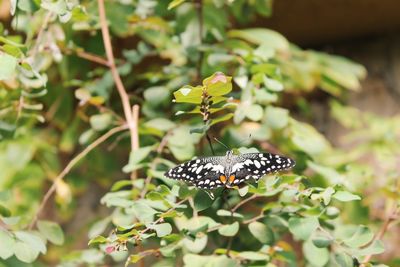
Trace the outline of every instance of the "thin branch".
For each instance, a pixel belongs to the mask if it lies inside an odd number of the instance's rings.
[[[137,151],[139,148],[139,141],[138,130],[139,112],[139,105],[134,105],[132,108],[132,119],[134,124],[133,127],[133,133],[130,135],[133,136],[132,141],[132,152]],[[137,172],[135,169],[131,174],[131,179],[134,180],[137,178]]]
[[[31,52],[30,56],[34,59],[39,50],[40,43],[43,35],[45,31],[48,26],[50,19],[53,14],[52,12],[48,12],[45,17],[40,28],[36,38],[36,42],[35,45],[31,51]]]
[[[255,195],[253,195],[250,197],[246,199],[245,199],[240,202],[235,206],[231,209],[232,214],[234,212],[240,207],[246,203],[261,196],[259,195],[253,194]]]
[[[136,150],[136,146],[138,138],[137,121],[135,121],[134,115],[130,104],[129,97],[123,84],[120,76],[117,69],[111,43],[110,35],[107,22],[104,3],[104,0],[98,0],[98,7],[102,36],[108,63],[113,78],[115,83],[122,102],[125,118],[130,131],[131,145],[131,149],[132,151]]]
[[[90,61],[103,65],[107,67],[110,67],[109,63],[107,60],[100,56],[96,55],[92,53],[86,52],[82,50],[77,50],[75,51],[77,56],[87,60]]]
[[[264,215],[262,211],[260,214],[255,217],[252,218],[244,221],[241,223],[246,224],[251,224],[249,223],[254,222],[265,217],[265,213]]]
[[[204,23],[203,14],[203,0],[197,0],[195,3],[196,11],[197,9],[197,14],[199,22],[199,30],[198,32],[199,34],[200,46],[203,42],[204,29],[203,25]],[[201,73],[203,58],[203,53],[201,50],[199,53],[199,58],[197,64],[197,80],[200,81],[202,77],[201,78]]]
[[[388,229],[390,225],[390,223],[398,218],[399,207],[398,207],[397,203],[393,203],[393,206],[390,212],[387,216],[381,228],[377,234],[375,235],[373,239],[370,243],[372,243],[377,240],[381,240]],[[363,267],[367,266],[366,265],[371,259],[373,255],[369,254],[370,255],[366,255],[360,266]]]
[[[49,199],[55,191],[59,182],[68,174],[75,165],[91,151],[110,137],[116,133],[127,129],[127,125],[124,125],[113,128],[97,139],[89,145],[82,151],[71,160],[62,171],[54,180],[52,185],[46,193],[42,200],[36,213],[28,228],[32,230],[38,219],[40,214],[44,208]]]

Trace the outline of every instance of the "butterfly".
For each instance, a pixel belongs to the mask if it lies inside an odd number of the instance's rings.
[[[212,189],[220,187],[225,187],[229,188],[238,185],[251,178],[257,181],[266,174],[289,169],[295,166],[295,161],[289,158],[283,156],[267,153],[248,153],[235,155],[232,150],[228,150],[225,156],[219,156],[199,158],[183,163],[167,171],[164,175],[168,178],[185,181],[199,188],[206,189]]]

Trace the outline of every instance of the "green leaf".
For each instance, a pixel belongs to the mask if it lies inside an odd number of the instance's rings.
[[[2,205],[0,203],[0,215],[4,217],[10,217],[11,215],[11,211]]]
[[[248,226],[251,233],[254,237],[262,243],[264,244],[268,244],[270,245],[274,243],[274,239],[275,240],[273,231],[266,225],[260,222],[255,221],[255,222],[250,223]]]
[[[383,243],[379,240],[375,240],[368,246],[364,248],[360,249],[353,249],[351,250],[351,254],[355,256],[359,256],[374,255],[383,253],[385,251]]]
[[[328,247],[333,241],[333,240],[327,237],[321,236],[319,236],[314,238],[313,237],[312,241],[315,246],[319,248],[321,248]]]
[[[232,38],[240,38],[245,40],[251,43],[257,44],[259,45],[264,44],[276,50],[285,51],[289,51],[289,43],[286,38],[277,32],[268,29],[262,28],[252,28],[254,29],[232,30],[228,32],[228,36]]]
[[[289,123],[291,131],[291,139],[294,144],[301,150],[305,152],[311,156],[316,157],[331,149],[330,148],[330,145],[323,135],[320,134],[315,128],[308,124],[299,122],[293,119],[289,119]]]
[[[175,0],[171,1],[168,5],[168,10],[170,10],[178,6],[186,1],[187,0]]]
[[[96,131],[102,131],[106,129],[111,125],[112,121],[112,115],[108,113],[103,113],[105,114],[100,114],[91,116],[90,119],[90,123],[92,128]]]
[[[243,215],[239,213],[234,212],[233,214],[231,211],[221,209],[217,211],[217,215],[223,217],[228,217],[243,218]]]
[[[229,113],[211,120],[211,122],[209,126],[215,125],[215,124],[229,120],[234,116],[232,113]]]
[[[217,72],[211,76],[205,79],[204,78],[203,84],[205,87],[208,95],[215,97],[216,96],[222,96],[227,94],[232,91],[232,77],[226,75],[220,72]]]
[[[325,205],[328,205],[330,203],[332,195],[335,191],[334,190],[332,187],[329,187],[325,189],[322,193],[322,198],[324,202]]]
[[[144,146],[146,147],[141,147],[138,149],[134,151],[131,151],[128,164],[123,167],[123,171],[126,173],[127,173],[131,172],[137,168],[139,163],[143,161],[150,153],[153,150],[154,146]]]
[[[40,232],[45,238],[54,244],[58,245],[62,245],[64,242],[64,234],[60,226],[57,224],[53,222],[47,221],[38,221],[37,225]]]
[[[98,236],[92,239],[88,242],[88,246],[95,244],[103,244],[108,242],[108,239],[105,237],[102,236]]]
[[[148,104],[154,107],[156,107],[164,102],[168,99],[170,98],[170,92],[167,87],[161,86],[154,86],[156,87],[151,87],[146,89],[144,92],[144,97]]]
[[[311,217],[303,218],[293,217],[289,219],[289,229],[292,234],[298,239],[304,240],[308,240],[312,233],[316,230],[319,225],[319,222],[317,217]]]
[[[15,244],[14,248],[15,252],[15,255],[17,258],[19,260],[26,263],[30,263],[34,261],[35,261],[39,254],[39,251],[33,248],[28,244],[24,242],[21,241],[17,241]]]
[[[158,237],[162,237],[167,235],[171,233],[172,232],[172,228],[170,224],[168,223],[160,223],[162,224],[151,225],[148,227],[155,230],[157,234]]]
[[[14,74],[16,70],[17,62],[17,58],[14,57],[7,54],[0,54],[0,80],[7,80],[13,77]]]
[[[131,187],[133,185],[132,180],[122,180],[115,182],[111,188],[111,191],[114,192],[118,191],[125,187]]]
[[[248,251],[243,251],[245,252],[241,252],[237,255],[241,258],[253,261],[262,261],[269,260],[270,257],[266,254],[258,252]]]
[[[175,123],[167,119],[163,118],[156,118],[146,122],[145,125],[148,127],[154,128],[164,132],[169,130],[175,127],[176,125]]]
[[[234,222],[234,223],[227,225],[225,225],[218,229],[219,234],[225,236],[232,236],[236,235],[239,229],[239,224],[238,222]]]
[[[281,129],[287,126],[289,121],[289,111],[286,109],[280,108],[278,107],[268,106],[265,111],[265,117],[264,119],[265,123],[273,129]]]
[[[176,103],[185,103],[200,104],[202,99],[201,98],[203,91],[203,87],[201,86],[194,87],[190,86],[186,85],[188,86],[185,86],[173,93],[175,98]]]
[[[0,258],[4,259],[4,260],[10,257],[14,254],[15,246],[15,239],[6,231],[0,230]]]
[[[213,204],[214,200],[210,198],[210,197],[207,193],[202,190],[201,190],[199,191],[198,191],[194,198],[194,204],[195,208],[197,211],[201,211],[204,210],[208,208]]]
[[[340,201],[345,202],[357,200],[361,200],[361,197],[357,195],[351,193],[347,191],[337,191],[334,195],[333,193],[333,198],[334,198]]]
[[[256,104],[253,104],[245,108],[244,112],[246,117],[253,121],[258,121],[262,119],[263,115],[263,109],[260,105]]]
[[[362,225],[359,225],[355,233],[349,238],[342,241],[346,244],[346,245],[352,248],[357,248],[363,246],[367,244],[373,239],[374,235],[371,230],[367,227]]]
[[[354,265],[353,258],[348,255],[345,253],[339,253],[334,255],[335,259],[335,260],[337,264],[341,267],[353,267]]]
[[[15,234],[17,241],[20,241],[30,246],[31,250],[37,250],[37,251],[42,253],[45,254],[47,250],[45,245],[45,241],[35,233],[31,232],[23,231],[16,231]]]
[[[314,245],[311,241],[308,241],[303,244],[303,252],[305,257],[312,265],[313,266],[320,267],[325,266],[329,260],[329,252],[327,248],[319,248],[315,246]]]
[[[283,90],[284,88],[282,83],[277,80],[269,78],[265,75],[263,77],[263,81],[266,88],[271,91],[275,92],[279,92]]]

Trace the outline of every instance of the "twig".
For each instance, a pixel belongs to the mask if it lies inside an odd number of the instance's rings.
[[[105,59],[97,55],[87,52],[86,52],[82,50],[76,50],[76,54],[77,56],[82,58],[105,66],[110,67],[109,62]]]
[[[125,118],[130,131],[131,145],[131,150],[135,151],[138,144],[138,138],[137,121],[135,121],[134,112],[131,108],[129,97],[123,84],[115,63],[115,59],[113,54],[110,36],[106,18],[105,8],[104,4],[104,0],[98,0],[98,7],[102,36],[108,63],[113,78],[115,83],[122,102]],[[136,112],[138,113],[138,109]]]
[[[246,199],[245,199],[240,202],[235,206],[231,209],[232,214],[234,212],[240,207],[246,203],[261,196],[259,195],[253,194],[255,195],[253,195],[250,197]]]
[[[134,105],[132,108],[132,117],[134,125],[134,129],[132,143],[132,152],[137,151],[139,148],[138,126],[139,114],[139,105]],[[131,179],[134,180],[137,178],[137,172],[135,169],[131,174]]]
[[[397,204],[398,203],[393,203],[393,206],[390,212],[387,216],[381,228],[377,234],[375,235],[373,239],[370,243],[373,243],[374,241],[382,239],[384,235],[388,229],[391,222],[397,219],[399,208]],[[371,259],[373,255],[371,254],[367,255],[366,255],[360,266],[361,267],[365,267],[366,265]]]
[[[40,28],[36,38],[36,42],[35,45],[31,51],[32,51],[30,56],[34,59],[36,55],[39,50],[40,43],[44,32],[47,27],[53,13],[52,12],[48,12],[45,17]]]
[[[254,222],[260,219],[265,217],[264,213],[262,211],[260,214],[255,217],[252,218],[244,221],[241,223],[246,224],[248,224],[252,222]]]
[[[203,0],[197,0],[195,3],[196,11],[197,9],[197,14],[199,22],[199,34],[200,46],[203,42],[203,36],[204,32],[203,23]],[[200,81],[202,77],[201,78],[201,73],[203,58],[203,53],[201,50],[199,53],[199,58],[197,64],[197,80]]]
[[[28,228],[28,229],[32,230],[36,223],[40,214],[51,196],[55,191],[59,182],[68,174],[75,165],[91,151],[110,137],[116,133],[127,129],[127,125],[124,125],[113,128],[97,139],[89,145],[82,151],[71,160],[62,171],[54,180],[52,185],[46,193],[42,200],[36,213]]]

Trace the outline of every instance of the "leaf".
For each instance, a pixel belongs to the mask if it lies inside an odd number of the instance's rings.
[[[348,255],[347,254],[343,252],[344,253],[339,253],[334,255],[336,263],[341,267],[353,267],[354,265],[353,258]]]
[[[170,98],[170,92],[167,87],[161,86],[154,86],[156,87],[151,87],[146,89],[144,92],[144,97],[148,104],[154,107],[156,107],[164,102],[168,99]]]
[[[175,0],[171,1],[168,5],[168,10],[170,10],[178,6],[186,1],[187,0]]]
[[[265,117],[264,119],[265,123],[273,129],[281,129],[287,126],[289,121],[289,111],[286,109],[280,108],[278,107],[268,106],[265,111]]]
[[[310,241],[308,241],[303,244],[303,252],[305,257],[312,265],[313,266],[320,267],[325,266],[325,265],[329,260],[329,252],[327,248],[318,248]]]
[[[217,215],[223,217],[228,217],[243,218],[243,215],[239,213],[234,212],[233,215],[231,211],[221,209],[217,211]]]
[[[10,217],[11,215],[11,211],[2,205],[0,203],[0,215],[4,217]]]
[[[123,171],[126,173],[127,173],[131,172],[137,168],[139,163],[145,159],[150,153],[153,150],[154,146],[144,146],[146,147],[141,147],[138,149],[134,151],[131,151],[128,164],[123,167]]]
[[[155,128],[161,131],[167,131],[175,127],[176,125],[175,123],[167,119],[163,118],[156,118],[146,122],[145,125],[148,127]]]
[[[203,80],[203,84],[206,88],[207,94],[214,97],[217,96],[222,96],[227,94],[232,91],[232,77],[228,76],[220,72],[218,72]]]
[[[298,239],[304,240],[308,240],[308,239],[311,235],[317,228],[319,226],[319,222],[317,217],[309,217],[305,218],[291,217],[288,222],[289,224],[289,229],[292,234]]]
[[[312,241],[315,246],[319,248],[321,248],[328,247],[333,241],[333,240],[327,237],[321,236],[318,237],[314,238],[313,237]]]
[[[8,232],[1,230],[0,231],[0,258],[4,259],[4,260],[10,257],[14,254],[15,246],[15,240]]]
[[[199,190],[195,196],[194,199],[194,204],[195,208],[197,211],[201,211],[206,209],[210,207],[213,204],[214,200],[210,198],[210,197],[207,193],[202,190]]]
[[[102,131],[108,128],[112,122],[112,115],[108,113],[103,113],[105,114],[100,114],[91,116],[90,119],[90,123],[92,128],[96,131]]]
[[[360,249],[355,249],[351,250],[351,254],[356,256],[360,256],[373,255],[380,254],[384,252],[385,251],[383,243],[379,240],[375,240],[368,246],[364,248]]]
[[[92,239],[88,242],[88,246],[95,244],[103,244],[108,242],[108,239],[105,237],[102,236],[98,236]]]
[[[241,258],[243,258],[249,260],[256,261],[260,261],[269,260],[270,257],[266,254],[258,252],[248,251],[243,251],[245,252],[241,252],[237,255]]]
[[[234,222],[234,223],[227,225],[225,225],[218,229],[219,234],[225,236],[232,236],[236,235],[239,229],[239,224],[238,222]]]
[[[315,128],[308,124],[299,122],[293,119],[289,119],[289,123],[291,131],[291,139],[294,145],[295,145],[301,150],[305,152],[311,156],[316,157],[331,149],[330,148],[330,145],[323,135],[320,134]]]
[[[185,103],[200,104],[201,102],[201,98],[203,91],[203,87],[201,86],[194,87],[186,85],[175,92],[174,93],[175,101],[178,103]]]
[[[274,239],[274,234],[270,228],[266,225],[260,222],[255,221],[255,222],[250,223],[248,227],[252,235],[263,244],[268,244],[270,245],[274,243],[275,237]]]
[[[265,75],[263,77],[263,81],[266,88],[271,91],[275,92],[279,92],[283,90],[284,88],[282,83],[277,80],[269,78]]]
[[[351,193],[347,191],[337,191],[334,195],[333,193],[333,198],[334,198],[340,201],[345,202],[357,200],[361,200],[361,197],[357,195]]]
[[[37,224],[39,230],[42,235],[48,240],[54,244],[58,245],[62,245],[64,242],[64,234],[60,226],[56,223],[48,221],[44,221],[40,220]]]
[[[32,232],[22,231],[16,231],[15,233],[14,231],[17,240],[21,241],[29,245],[31,248],[43,253],[44,255],[47,251],[45,241],[38,235]]]
[[[262,119],[263,115],[263,109],[260,105],[256,104],[253,104],[248,107],[246,107],[244,111],[246,117],[253,121],[258,121]]]
[[[371,230],[367,227],[362,225],[359,225],[356,231],[350,238],[343,240],[344,244],[352,248],[357,248],[363,246],[367,244],[373,239],[374,235]]]
[[[160,223],[162,224],[151,225],[148,227],[155,230],[157,234],[158,237],[162,237],[167,235],[171,233],[172,232],[172,228],[170,224],[168,223]]]
[[[14,246],[15,254],[16,258],[21,261],[26,263],[30,263],[34,261],[35,261],[39,254],[39,251],[34,249],[30,245],[26,243],[21,241],[17,241]]]
[[[264,44],[276,50],[285,51],[289,51],[289,43],[286,38],[282,36],[282,35],[275,31],[263,28],[251,28],[253,29],[234,30],[228,31],[228,36],[232,38],[240,38],[245,40],[251,43],[257,44],[259,45]]]
[[[232,113],[229,113],[211,120],[211,122],[209,126],[215,125],[215,124],[229,120],[234,116]]]
[[[0,80],[7,80],[13,77],[14,74],[16,70],[17,62],[17,58],[14,57],[4,53],[5,54],[0,54]]]

